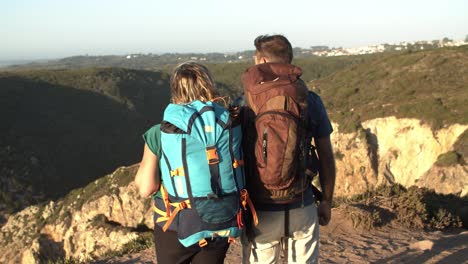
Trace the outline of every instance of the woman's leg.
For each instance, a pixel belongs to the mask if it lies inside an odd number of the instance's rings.
[[[164,232],[161,227],[155,224],[154,232],[155,238],[155,243],[157,262],[163,264],[167,263],[174,264],[187,264],[191,262],[194,255],[198,253],[200,249],[198,245],[195,245],[187,248],[182,245],[178,240],[176,232],[167,230],[168,231]]]
[[[199,252],[194,256],[192,260],[192,264],[220,264],[224,263],[224,260],[229,247],[229,243],[227,238],[216,238],[210,241],[209,241],[207,245],[201,248]]]

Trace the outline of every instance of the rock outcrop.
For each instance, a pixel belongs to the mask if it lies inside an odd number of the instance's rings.
[[[430,170],[420,177],[415,185],[421,187],[427,187],[435,190],[436,192],[444,194],[456,194],[462,197],[468,195],[468,165],[458,165],[447,167],[432,166]]]
[[[140,197],[132,180],[138,167],[134,166],[119,168],[113,173],[95,181],[84,188],[75,190],[68,194],[64,199],[39,206],[31,206],[20,212],[11,216],[1,229],[0,238],[0,263],[41,263],[46,260],[69,259],[84,261],[103,255],[109,252],[121,250],[122,246],[138,238],[138,230],[142,228],[146,229],[153,228],[151,204],[149,199]]]
[[[454,144],[462,133],[467,129],[468,125],[455,124],[434,132],[430,126],[423,123],[419,120],[413,119],[397,119],[393,117],[368,120],[362,124],[363,129],[357,132],[349,134],[340,133],[338,124],[334,124],[336,132],[332,134],[332,142],[334,147],[337,166],[337,182],[335,192],[337,196],[347,196],[361,193],[368,189],[384,183],[398,183],[406,187],[415,185],[432,189],[445,194],[451,193],[459,195],[468,193],[468,166],[459,164],[447,167],[437,167],[435,163],[440,155],[452,150]]]

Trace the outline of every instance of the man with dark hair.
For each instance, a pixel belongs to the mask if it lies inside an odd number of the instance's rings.
[[[255,58],[264,58],[268,59],[270,63],[284,63],[291,64],[293,57],[293,52],[292,47],[290,43],[284,36],[280,35],[268,36],[270,35],[261,35],[256,38],[254,42],[256,49],[256,54]]]
[[[244,108],[244,145],[247,188],[257,210],[258,224],[243,235],[243,261],[254,263],[278,263],[281,248],[286,250],[288,262],[311,263],[318,263],[319,225],[327,225],[331,218],[331,206],[335,181],[335,165],[330,137],[333,130],[320,96],[308,90],[304,82],[299,78],[302,73],[301,69],[291,64],[293,57],[292,45],[283,35],[261,35],[255,39],[255,66],[248,69],[242,76],[246,106]],[[322,193],[310,183],[318,170]]]

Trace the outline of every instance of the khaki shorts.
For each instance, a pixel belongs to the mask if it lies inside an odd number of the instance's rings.
[[[314,203],[307,206],[294,209],[289,209],[289,216],[288,235],[285,234],[285,211],[257,211],[259,223],[254,229],[254,240],[249,242],[245,233],[242,235],[241,239],[243,246],[243,263],[275,263],[279,263],[281,251],[287,246],[287,259],[288,263],[318,263],[319,229],[316,204]]]

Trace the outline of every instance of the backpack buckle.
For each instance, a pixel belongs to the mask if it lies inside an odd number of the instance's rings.
[[[244,165],[244,161],[242,160],[237,160],[235,159],[232,166],[233,166],[234,169],[239,168],[237,167],[242,166]]]
[[[173,170],[170,170],[170,175],[171,177],[178,176],[185,176],[184,169],[183,167],[180,167]]]
[[[207,239],[202,238],[204,239],[199,240],[199,243],[198,243],[200,247],[203,247],[207,245],[209,243],[205,240]]]
[[[219,158],[216,146],[211,146],[213,147],[207,147],[206,150],[206,157],[207,155],[208,164],[212,165],[220,163],[219,162]]]

